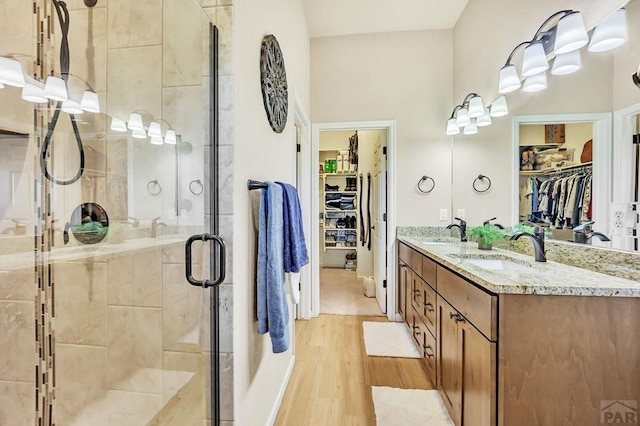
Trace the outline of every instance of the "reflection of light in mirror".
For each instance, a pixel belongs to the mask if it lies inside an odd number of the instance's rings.
[[[162,145],[163,143],[163,141],[161,137],[151,137],[150,142],[151,144],[156,145]]]
[[[68,98],[68,94],[65,82],[60,78],[53,76],[48,76],[45,85],[45,96],[49,99],[56,101],[66,101]]]
[[[7,85],[18,87],[24,87],[25,83],[24,74],[20,62],[14,59],[4,57],[0,57],[0,83],[3,83]]]
[[[626,11],[623,9],[619,9],[607,18],[596,27],[593,33],[591,40],[587,49],[591,52],[604,52],[615,48],[624,43],[627,39]]]
[[[115,117],[113,117],[111,122],[110,129],[113,131],[119,132],[123,132],[127,131],[127,127],[125,122]]]
[[[177,141],[176,134],[174,130],[167,130],[164,142],[167,144],[175,145]]]
[[[582,16],[580,12],[572,12],[563,17],[558,23],[557,26],[554,52],[557,54],[567,53],[580,48],[587,44],[589,39],[586,31]]]
[[[62,103],[62,111],[67,113],[70,114],[81,114],[85,111],[81,108],[79,103],[70,99],[68,99]]]
[[[161,131],[160,124],[156,122],[151,122],[149,126],[148,135],[152,138],[160,138],[161,140]]]
[[[141,139],[145,139],[147,136],[145,130],[142,130],[136,129],[132,131],[132,137],[134,138]]]
[[[128,129],[133,130],[144,131],[144,127],[141,115],[137,113],[131,113],[129,117],[129,120],[127,125]],[[138,134],[140,134],[139,131]],[[146,133],[145,136],[146,138]]]
[[[44,85],[36,80],[29,77],[25,77],[25,85],[22,90],[21,95],[22,99],[29,102],[36,103],[47,103],[48,99],[45,97],[44,90]]]
[[[95,113],[99,113],[100,111],[99,99],[98,94],[90,91],[84,91],[81,99],[80,106],[83,110],[88,112]]]

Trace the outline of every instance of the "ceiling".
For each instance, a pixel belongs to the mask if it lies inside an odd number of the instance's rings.
[[[399,0],[392,2],[385,0],[303,0],[307,24],[310,37],[318,37],[382,32],[440,29],[452,29],[466,5],[468,0]]]

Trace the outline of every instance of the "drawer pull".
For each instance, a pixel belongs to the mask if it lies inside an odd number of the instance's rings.
[[[458,323],[460,322],[464,322],[464,318],[458,313],[456,313],[450,312],[450,318],[454,320],[454,321]]]
[[[421,291],[416,289],[417,290],[413,290],[414,296],[416,298],[418,298],[422,296]]]
[[[419,328],[418,326],[414,326],[412,327],[413,329],[414,335],[420,336],[422,333]]]
[[[426,309],[429,312],[434,312],[435,309],[434,309],[433,305],[429,302],[428,302],[424,305]]]
[[[427,346],[423,346],[424,353],[424,357],[425,356],[430,359],[434,357],[434,353],[433,350],[430,345],[425,345]],[[430,348],[431,352],[427,352]]]

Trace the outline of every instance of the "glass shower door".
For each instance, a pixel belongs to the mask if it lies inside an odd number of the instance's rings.
[[[155,9],[139,2],[63,2],[55,0],[37,0],[33,2],[3,2],[0,6],[0,56],[19,61],[27,84],[44,89],[49,76],[60,78],[67,92],[65,101],[48,99],[36,104],[18,87],[7,85],[0,89],[0,369],[0,425],[130,425],[205,424],[217,414],[211,389],[216,383],[212,307],[216,291],[190,286],[186,280],[185,245],[190,236],[216,234],[216,92],[214,31],[209,18],[194,0],[161,1]],[[214,281],[224,273],[219,261],[222,246],[195,242],[192,247],[189,268],[194,279]],[[96,93],[99,101],[99,112],[83,103],[85,92]]]

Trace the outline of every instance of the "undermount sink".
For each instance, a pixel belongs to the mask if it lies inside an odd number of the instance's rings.
[[[466,259],[465,261],[472,264],[488,270],[497,270],[518,271],[522,271],[530,269],[529,267],[509,260],[491,259],[475,259]]]

